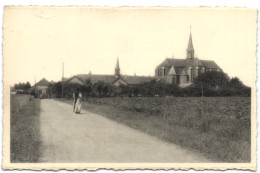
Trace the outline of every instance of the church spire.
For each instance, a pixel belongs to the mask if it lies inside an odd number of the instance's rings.
[[[119,61],[117,57],[117,59],[115,71],[115,74],[118,78],[120,76],[120,72]]]
[[[194,58],[194,50],[192,41],[191,28],[190,30],[190,34],[188,46],[187,51],[187,58]]]

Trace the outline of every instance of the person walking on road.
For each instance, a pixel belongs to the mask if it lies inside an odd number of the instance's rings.
[[[82,94],[80,93],[79,92],[78,96],[75,107],[75,112],[76,114],[80,114],[81,110],[81,104]]]
[[[78,98],[78,92],[74,92],[73,95],[74,100],[73,101],[73,112],[75,112],[76,103]]]

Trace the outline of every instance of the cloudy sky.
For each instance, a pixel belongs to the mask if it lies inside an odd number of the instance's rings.
[[[4,67],[5,83],[11,84],[28,81],[34,85],[35,75],[37,81],[44,77],[48,80],[57,81],[61,79],[62,71],[62,61],[65,65],[65,77],[92,72],[92,74],[114,74],[117,56],[120,62],[121,73],[129,75],[154,75],[155,67],[167,57],[179,59],[186,58],[186,50],[191,27],[195,56],[204,60],[213,60],[231,77],[238,76],[246,85],[252,85],[254,82],[256,62],[256,11],[243,9],[218,9],[208,8],[184,9],[170,8],[166,9],[158,8],[148,9],[134,8],[93,8],[65,7],[61,8],[53,7],[6,7],[4,19]]]

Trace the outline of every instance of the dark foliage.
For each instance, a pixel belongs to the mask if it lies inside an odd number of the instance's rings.
[[[62,94],[62,86],[61,82],[56,82],[58,83],[51,83],[48,88],[48,91],[47,91],[50,96],[51,97],[60,98]]]
[[[209,97],[232,96],[251,96],[251,88],[244,85],[237,77],[229,79],[226,73],[214,71],[210,71],[206,72],[198,77],[191,86],[184,88],[180,88],[179,86],[161,81],[152,80],[151,82],[144,83],[137,85],[130,85],[126,86],[122,85],[116,87],[111,84],[104,83],[103,81],[98,81],[97,83],[93,83],[89,80],[85,81],[85,85],[83,86],[78,84],[64,83],[64,97],[68,98],[72,97],[73,92],[80,91],[83,95],[83,97],[142,97],[163,97],[167,96],[184,97],[199,97],[204,96]],[[55,97],[61,97],[62,89],[61,82],[50,84],[49,90],[49,94]]]
[[[236,77],[229,79],[228,75],[222,72],[213,71],[209,71],[199,76],[194,82],[198,91],[200,87],[200,95],[207,96],[250,96],[251,94],[251,88],[246,86]]]
[[[31,84],[28,82],[24,83],[19,83],[14,85],[14,89],[17,90],[22,90],[26,91],[31,88]]]

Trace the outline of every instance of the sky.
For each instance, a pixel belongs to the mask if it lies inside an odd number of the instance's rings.
[[[61,8],[55,7],[6,7],[4,15],[4,44],[3,48],[4,60],[4,82],[12,85],[16,83],[28,81],[33,84],[43,78],[48,80],[59,81],[62,76],[62,62],[65,67],[65,77],[70,77],[77,74],[86,74],[90,71],[94,74],[113,74],[117,58],[119,59],[121,74],[154,76],[155,67],[167,58],[185,59],[190,30],[192,34],[195,56],[202,60],[213,60],[231,77],[237,76],[247,85],[251,86],[255,84],[256,66],[256,10],[239,8],[235,9],[221,8],[195,8],[191,9],[185,8],[107,8],[65,7]]]

